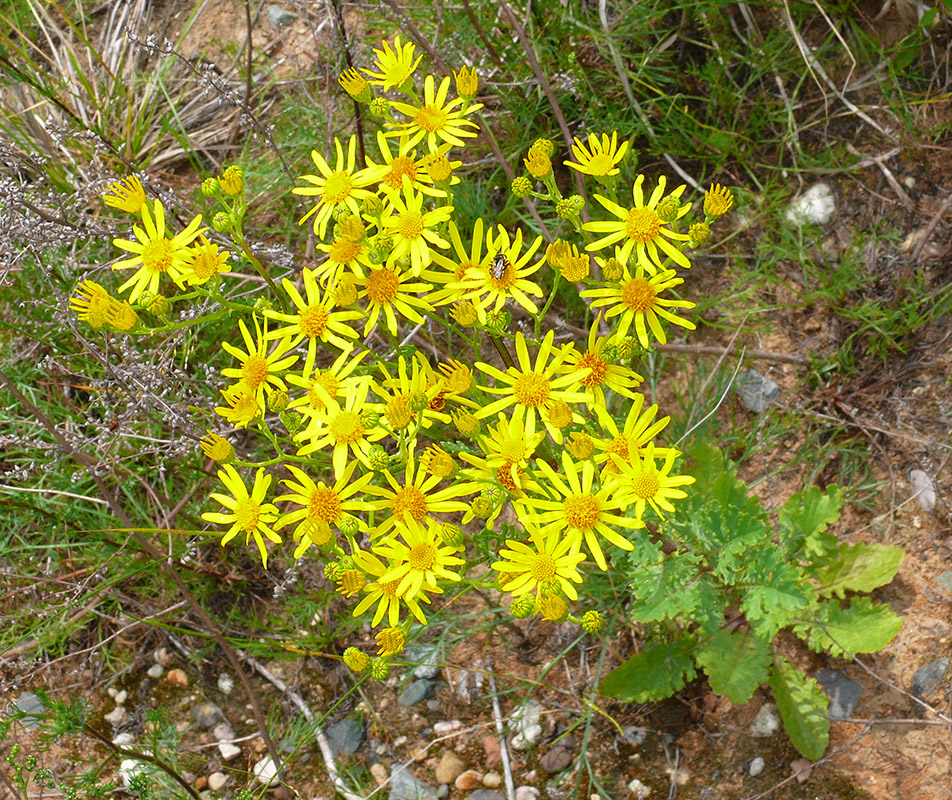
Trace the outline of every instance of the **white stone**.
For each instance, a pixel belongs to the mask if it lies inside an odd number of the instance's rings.
[[[228,762],[240,755],[242,751],[241,748],[228,742],[220,742],[218,745],[218,749],[224,761]]]
[[[233,740],[235,736],[234,730],[228,722],[221,722],[214,727],[212,733],[216,741],[221,742]]]
[[[762,772],[765,766],[765,760],[761,757],[755,757],[748,763],[748,773],[752,776],[757,776]]]
[[[433,726],[433,733],[437,736],[444,736],[456,732],[462,728],[462,723],[458,720],[436,722]]]
[[[104,720],[110,723],[113,727],[117,727],[125,721],[127,717],[127,710],[122,706],[116,706],[113,711],[105,715],[104,716]]]
[[[512,745],[514,749],[522,751],[529,749],[535,743],[539,740],[542,734],[542,726],[537,724],[528,726],[513,738]]]
[[[516,788],[514,793],[515,800],[536,800],[540,795],[539,789],[533,786],[522,785]]]
[[[771,703],[765,703],[758,712],[753,722],[748,729],[751,736],[759,738],[763,738],[772,736],[778,732],[780,728],[780,720],[777,714],[777,708],[775,704]]]
[[[219,791],[225,786],[228,780],[227,776],[220,772],[215,772],[208,776],[208,788],[214,791]]]
[[[793,201],[785,212],[785,216],[788,221],[798,227],[808,224],[825,224],[831,219],[835,209],[835,200],[828,184],[820,182],[814,185],[798,198]]]
[[[633,793],[638,800],[644,800],[650,795],[652,791],[650,787],[644,784],[638,779],[633,779],[628,785],[629,790]]]
[[[164,668],[159,664],[153,664],[147,671],[147,676],[153,679],[157,679],[162,676],[164,672]]]
[[[253,772],[259,782],[267,786],[274,785],[277,781],[277,768],[270,756],[267,756],[253,766]]]
[[[122,690],[117,692],[114,698],[116,704],[119,705],[124,705],[124,704],[128,697],[128,693],[126,690]]]
[[[135,743],[135,738],[132,733],[124,732],[116,735],[112,740],[113,744],[118,747],[132,747]]]
[[[219,676],[217,683],[218,689],[226,695],[230,694],[234,687],[234,679],[226,673],[224,673]]]
[[[123,784],[124,788],[129,789],[131,784],[131,779],[146,767],[143,763],[134,759],[124,759],[120,764],[118,774]]]

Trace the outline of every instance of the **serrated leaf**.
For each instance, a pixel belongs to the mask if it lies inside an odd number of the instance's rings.
[[[905,554],[902,548],[887,545],[859,543],[855,544],[841,543],[834,554],[830,555],[828,563],[811,574],[818,582],[817,590],[821,596],[835,595],[843,599],[846,591],[869,592],[890,582],[897,572],[902,563]]]
[[[836,486],[830,486],[825,493],[816,487],[811,487],[803,492],[791,496],[780,510],[778,519],[781,533],[781,541],[790,552],[803,552],[821,556],[835,544],[835,538],[825,534],[827,527],[839,518],[843,499],[843,490]]]
[[[807,758],[815,761],[822,757],[829,743],[830,721],[825,716],[828,712],[829,700],[816,681],[807,677],[798,669],[781,657],[777,655],[768,683],[772,691],[787,733],[796,749]]]
[[[902,619],[883,603],[874,605],[869,597],[853,597],[849,607],[843,610],[837,601],[825,601],[817,612],[817,621],[801,627],[806,629],[808,646],[816,652],[828,651],[834,656],[851,656],[857,653],[868,653],[880,651],[895,637],[902,625]],[[798,630],[798,636],[803,634]]]
[[[666,698],[683,688],[687,680],[693,680],[696,674],[690,654],[697,642],[691,637],[683,637],[670,643],[655,645],[634,656],[608,674],[597,688],[601,694],[628,702],[644,702]]]
[[[633,574],[629,585],[634,601],[631,613],[631,620],[641,622],[656,621],[683,615],[690,616],[697,606],[699,600],[698,593],[691,589],[699,572],[698,557],[688,553],[679,553],[667,557],[660,563],[643,567]]]
[[[695,660],[708,676],[711,687],[715,693],[725,695],[736,705],[746,704],[761,684],[767,682],[770,653],[767,643],[757,637],[750,631],[741,632],[720,630],[695,653]]]
[[[766,641],[771,641],[780,629],[786,626],[805,608],[812,604],[815,596],[809,583],[797,567],[784,561],[781,550],[761,548],[747,554],[746,568],[739,583],[744,584],[741,608],[755,633]]]

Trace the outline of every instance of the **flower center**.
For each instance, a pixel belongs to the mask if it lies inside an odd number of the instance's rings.
[[[422,130],[428,133],[434,133],[440,131],[445,125],[448,116],[447,112],[438,107],[430,105],[425,105],[417,111],[414,117],[415,124]]]
[[[629,438],[624,434],[618,434],[611,442],[608,448],[607,452],[616,455],[624,461],[629,463]],[[608,463],[612,463],[610,460]]]
[[[409,562],[412,569],[423,572],[431,570],[436,562],[437,553],[437,549],[431,544],[424,542],[413,547],[409,552]]]
[[[253,393],[242,393],[231,403],[232,407],[232,411],[231,418],[237,423],[242,423],[246,424],[253,420],[259,413],[259,407],[256,399]]]
[[[387,420],[394,429],[401,429],[409,425],[412,420],[414,415],[406,397],[402,395],[398,395],[389,400],[386,404],[384,410],[384,415]]]
[[[415,239],[420,237],[425,227],[423,215],[419,212],[409,210],[400,216],[397,229],[400,235],[407,239]]]
[[[336,523],[341,517],[341,505],[340,498],[334,490],[325,486],[320,486],[310,493],[307,506],[308,517],[321,520],[327,523]]]
[[[304,519],[298,529],[302,536],[306,536],[311,543],[318,547],[322,547],[330,541],[332,534],[330,527],[327,523],[319,520]]]
[[[203,250],[193,260],[191,266],[193,272],[196,278],[202,281],[207,281],[218,272],[219,264],[217,254],[208,250]]]
[[[517,495],[521,495],[521,491],[515,481],[512,474],[513,462],[508,462],[496,471],[496,477],[499,482],[510,494]],[[517,465],[514,470],[521,476],[523,473],[523,469]]]
[[[352,180],[348,171],[335,171],[332,175],[326,178],[322,194],[322,199],[325,204],[334,204],[341,203],[350,196],[353,186]]]
[[[301,332],[306,336],[311,338],[320,337],[324,334],[329,316],[328,311],[322,306],[307,306],[299,312],[300,323],[299,323]]]
[[[621,286],[620,299],[623,304],[636,313],[643,313],[653,308],[657,293],[647,280],[635,278],[624,282]]]
[[[595,176],[607,176],[614,166],[612,159],[607,153],[597,153],[592,156],[587,165],[589,173]]]
[[[142,255],[143,265],[150,271],[163,273],[167,272],[172,263],[172,256],[173,252],[172,243],[169,239],[165,238],[155,240],[151,240],[143,246]]]
[[[335,239],[332,244],[329,251],[329,256],[332,261],[343,264],[349,263],[355,260],[361,255],[364,248],[363,244],[358,242],[354,242],[344,239]]]
[[[457,281],[462,281],[468,270],[476,266],[473,262],[465,259],[455,267],[454,276]]]
[[[398,292],[400,283],[398,275],[394,271],[387,268],[381,268],[371,273],[368,277],[366,287],[368,299],[375,305],[381,305],[392,302]]]
[[[359,570],[353,569],[349,569],[342,572],[338,581],[338,591],[344,596],[349,597],[358,592],[363,587],[365,580],[365,575]]]
[[[526,450],[525,442],[522,440],[514,440],[510,439],[500,441],[496,447],[496,452],[508,462],[518,463],[524,459]]]
[[[545,377],[531,371],[519,375],[513,385],[513,393],[518,404],[528,407],[538,407],[544,404],[550,393],[550,383]]]
[[[397,597],[397,589],[401,580],[399,579],[394,580],[383,583],[378,583],[378,587],[383,594],[388,597],[393,598]]]
[[[397,491],[391,502],[391,508],[393,515],[402,520],[405,512],[409,512],[414,520],[419,521],[426,516],[428,509],[425,495],[415,486],[407,486]]]
[[[661,228],[661,221],[658,215],[652,208],[636,208],[630,210],[625,221],[625,231],[629,239],[642,243],[652,241],[659,235]]]
[[[255,391],[265,382],[268,372],[268,365],[265,356],[256,353],[249,356],[242,367],[241,373],[242,379],[251,390]]]
[[[530,571],[533,578],[540,583],[551,579],[557,575],[557,565],[555,559],[547,554],[538,554],[534,560]]]
[[[597,499],[590,494],[569,496],[563,503],[563,510],[568,526],[584,530],[590,530],[599,519],[601,509]]]
[[[578,369],[591,368],[591,372],[581,381],[583,385],[590,388],[600,386],[604,381],[608,372],[608,364],[597,352],[589,351],[580,357],[577,364]]]
[[[234,512],[236,521],[240,529],[249,533],[254,531],[258,525],[261,512],[260,505],[249,498],[246,500],[239,500],[236,505]]]
[[[416,164],[412,158],[405,156],[398,156],[391,161],[390,168],[390,172],[383,178],[383,183],[394,189],[398,189],[402,188],[402,179],[405,174],[412,184],[416,180],[417,172],[417,168]]]
[[[631,482],[630,487],[637,497],[644,499],[649,499],[656,496],[660,488],[660,482],[656,472],[652,470],[643,469],[637,477]]]
[[[336,444],[351,444],[363,438],[365,431],[359,414],[351,410],[342,410],[329,423],[329,431]]]

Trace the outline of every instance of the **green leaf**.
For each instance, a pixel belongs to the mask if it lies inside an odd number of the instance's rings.
[[[869,597],[854,597],[849,607],[842,609],[837,601],[826,601],[818,609],[816,622],[796,627],[796,633],[807,641],[808,645],[816,652],[828,651],[834,656],[851,656],[857,653],[868,653],[880,651],[895,637],[902,625],[902,619],[887,606],[882,604],[874,605]]]
[[[747,553],[747,565],[739,583],[744,584],[741,608],[755,633],[763,639],[769,642],[803,610],[814,602],[815,596],[809,583],[797,567],[784,561],[782,551],[763,547]]]
[[[660,563],[641,567],[637,572],[633,572],[630,587],[634,601],[631,613],[632,621],[646,622],[681,616],[690,616],[699,603],[698,592],[694,589],[699,570],[698,565],[699,557],[689,553],[678,553],[664,558]]]
[[[835,544],[836,538],[825,534],[828,525],[838,519],[843,501],[843,492],[838,486],[831,486],[825,493],[816,487],[812,487],[801,493],[791,496],[780,510],[779,517],[781,540],[788,551],[793,552],[802,551],[806,553],[823,556]]]
[[[835,554],[831,555],[828,565],[814,571],[811,576],[818,581],[818,591],[821,596],[835,595],[843,599],[846,591],[869,592],[890,582],[900,567],[904,558],[904,549],[897,547],[878,544],[855,544],[841,543]]]
[[[687,680],[693,680],[696,674],[690,654],[697,644],[693,637],[683,637],[666,644],[657,644],[634,656],[608,674],[599,686],[599,693],[628,702],[644,702],[666,698],[683,688]]]
[[[919,21],[919,26],[923,28],[931,27],[935,22],[938,12],[937,6],[926,10],[923,14]]]
[[[760,685],[767,681],[770,656],[768,644],[754,635],[751,631],[737,632],[721,630],[701,646],[695,657],[695,661],[706,673],[713,691],[727,696],[735,705],[746,704]]]
[[[821,758],[829,743],[830,720],[825,717],[828,711],[829,700],[816,681],[806,677],[803,673],[780,656],[777,656],[768,682],[778,706],[786,731],[797,750],[808,759],[815,761]]]

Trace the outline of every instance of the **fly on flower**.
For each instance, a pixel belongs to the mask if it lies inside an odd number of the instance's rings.
[[[490,267],[490,273],[495,280],[501,280],[510,266],[510,262],[505,253],[496,253],[493,257]]]

